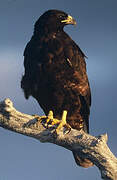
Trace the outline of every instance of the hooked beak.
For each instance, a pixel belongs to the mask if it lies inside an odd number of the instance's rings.
[[[74,20],[72,16],[68,15],[68,17],[64,20],[60,21],[63,23],[68,24],[76,25],[76,21]]]

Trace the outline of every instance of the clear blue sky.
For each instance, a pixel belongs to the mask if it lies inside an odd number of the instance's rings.
[[[33,31],[33,25],[40,15],[45,11],[49,9],[58,9],[63,10],[71,15],[77,20],[77,27],[67,26],[64,30],[77,42],[88,58],[86,60],[89,79],[92,92],[92,103],[90,121],[90,134],[97,135],[107,132],[109,137],[109,146],[117,157],[117,119],[116,115],[117,109],[117,0],[76,0],[72,1],[68,0],[3,0],[0,1],[0,101],[7,97],[13,100],[15,107],[22,112],[32,114],[42,114],[42,111],[35,100],[31,97],[28,101],[24,98],[22,90],[20,88],[20,80],[24,70],[23,67],[23,53],[25,46],[30,39]],[[71,152],[52,144],[43,144],[34,139],[5,130],[0,127],[0,180],[47,180],[84,180],[88,179],[93,180],[97,180],[101,179],[99,171],[96,167],[85,169],[77,167],[72,156]]]

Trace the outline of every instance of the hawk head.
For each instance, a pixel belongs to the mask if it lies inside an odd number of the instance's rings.
[[[35,27],[34,32],[38,32],[37,33],[41,31],[41,32],[45,32],[45,30],[49,32],[50,30],[50,32],[53,31],[53,32],[63,30],[64,26],[69,24],[76,25],[76,21],[71,17],[73,16],[71,16],[66,13],[62,11],[56,10],[50,10],[46,11],[43,15],[42,14],[35,24]]]

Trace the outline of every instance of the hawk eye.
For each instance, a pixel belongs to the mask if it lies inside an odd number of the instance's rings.
[[[64,16],[63,15],[59,15],[59,18],[64,18]]]

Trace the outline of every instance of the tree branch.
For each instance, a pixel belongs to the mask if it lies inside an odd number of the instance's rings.
[[[112,153],[107,145],[107,134],[102,135],[95,137],[85,133],[82,131],[78,131],[74,129],[71,129],[69,133],[66,128],[61,128],[61,129],[57,135],[55,132],[56,127],[55,126],[47,128],[44,125],[41,120],[45,118],[43,117],[36,118],[35,116],[28,115],[20,112],[15,109],[11,100],[9,99],[5,99],[4,101],[0,102],[0,126],[6,129],[28,136],[35,138],[42,142],[48,142],[56,144],[65,148],[69,150],[77,152],[81,154],[83,158],[86,158],[93,162],[99,169],[101,174],[102,179],[109,180],[117,180],[117,159]]]

